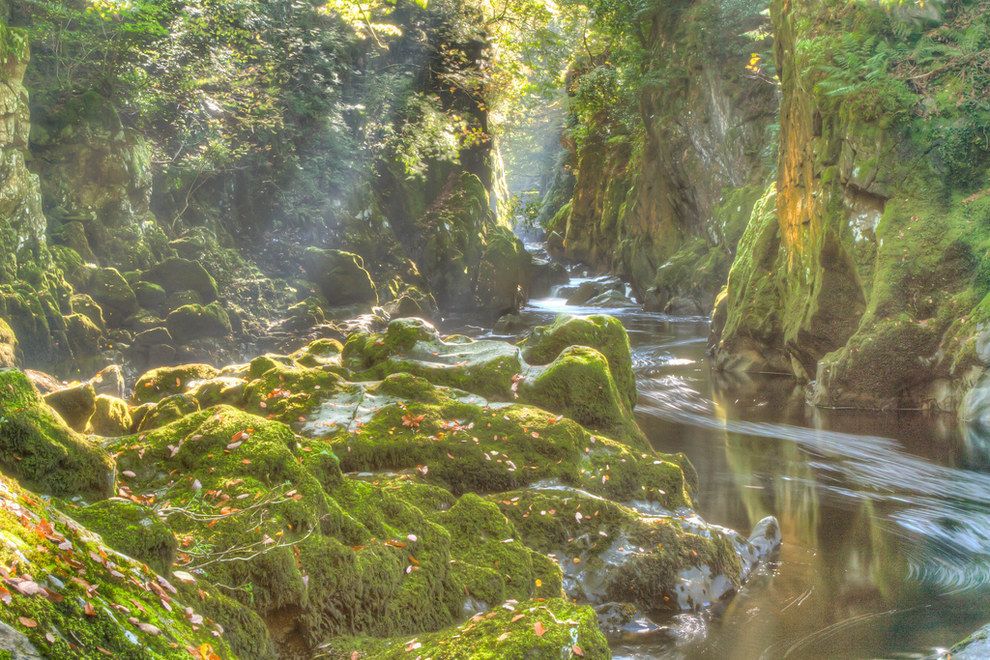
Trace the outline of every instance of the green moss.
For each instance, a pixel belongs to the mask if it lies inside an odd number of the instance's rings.
[[[434,633],[424,633],[411,638],[377,640],[366,638],[344,638],[331,642],[331,649],[343,658],[355,650],[365,657],[386,658],[428,657],[437,660],[468,658],[475,660],[494,660],[502,658],[546,658],[575,657],[578,651],[586,658],[611,658],[607,642],[598,627],[595,612],[589,607],[578,606],[561,599],[520,602],[510,608],[499,608],[489,613],[478,615],[460,626]],[[537,622],[543,633],[537,635]]]
[[[627,442],[632,446],[640,448],[648,446],[642,432],[639,428],[631,411],[612,377],[608,360],[597,350],[583,346],[572,346],[563,350],[552,363],[531,373],[519,385],[519,396],[522,401],[561,413],[582,424]]]
[[[137,299],[132,289],[118,270],[114,268],[100,268],[93,272],[88,285],[88,292],[107,314],[112,324],[119,324],[138,309]]]
[[[132,398],[134,403],[139,404],[154,402],[171,395],[184,392],[192,382],[216,378],[220,371],[210,365],[194,363],[190,364],[157,368],[145,373],[137,380]]]
[[[165,320],[167,328],[174,339],[181,344],[197,339],[215,337],[223,337],[230,334],[232,330],[230,319],[226,311],[218,302],[212,302],[208,305],[190,304],[179,307],[170,312]]]
[[[154,511],[144,506],[119,498],[113,498],[70,510],[72,517],[91,530],[101,535],[104,542],[116,550],[146,564],[160,574],[168,576],[178,545],[170,530],[158,519]]]
[[[566,347],[577,345],[591,347],[602,353],[608,361],[609,369],[617,387],[630,410],[635,406],[637,395],[628,334],[618,319],[605,315],[594,315],[586,317],[575,317],[567,315],[559,315],[552,325],[536,327],[523,344],[523,358],[532,365],[545,365],[554,361]]]
[[[158,311],[160,311],[165,307],[167,296],[166,290],[159,285],[151,282],[143,281],[137,281],[133,287],[134,291],[139,304],[142,308]]]
[[[101,394],[96,397],[94,414],[90,419],[91,432],[97,435],[108,437],[114,437],[124,435],[131,431],[132,421],[128,405],[124,400],[109,395]]]
[[[649,451],[634,454],[623,443],[590,434],[572,421],[536,408],[515,405],[493,409],[449,398],[441,389],[431,399],[437,403],[399,402],[382,406],[366,421],[351,428],[328,429],[328,437],[345,471],[418,470],[424,479],[459,494],[467,492],[495,492],[515,488],[546,479],[555,479],[621,501],[639,499],[658,501],[674,508],[690,503],[690,486],[678,457],[659,456]]]
[[[340,366],[343,349],[342,345],[338,340],[325,338],[316,340],[312,342],[292,355],[292,358],[299,364],[306,367],[316,367],[328,364]]]
[[[197,614],[198,602],[191,599],[184,602],[147,567],[109,549],[96,537],[49,505],[21,489],[10,480],[0,478],[0,530],[7,541],[0,550],[0,562],[13,568],[11,578],[44,591],[27,596],[8,579],[9,600],[0,611],[0,620],[26,636],[46,657],[62,659],[108,655],[121,658],[176,657],[189,654],[185,649],[202,647],[225,656],[230,652],[215,622],[206,618],[196,627],[186,617]]]
[[[90,317],[78,313],[64,316],[66,328],[66,335],[72,355],[79,359],[96,355],[100,350],[100,344],[103,334],[99,326],[92,321]]]
[[[343,352],[344,365],[359,372],[356,377],[361,380],[380,379],[395,373],[407,373],[425,378],[435,384],[454,387],[483,396],[501,400],[512,400],[514,385],[522,368],[520,350],[504,342],[450,337],[442,340],[433,327],[420,319],[400,319],[392,322],[384,335],[359,333],[349,337]]]
[[[251,362],[248,376],[252,379],[245,386],[243,400],[247,409],[258,414],[290,424],[303,421],[319,402],[323,398],[331,396],[341,389],[343,381],[334,367],[309,368],[294,365],[289,357],[280,362],[265,355]]]
[[[15,333],[6,322],[0,317],[0,368],[11,368],[16,366],[17,359],[17,339]]]
[[[143,410],[136,424],[136,431],[143,432],[157,428],[179,419],[191,413],[199,411],[201,407],[197,399],[192,394],[185,393],[171,395],[149,405],[147,409]]]
[[[75,294],[70,298],[71,306],[73,311],[84,315],[101,330],[106,330],[106,322],[102,309],[89,294]]]
[[[178,257],[174,257],[165,260],[144,273],[142,279],[160,286],[168,294],[191,290],[197,293],[202,303],[210,303],[216,300],[218,296],[217,283],[200,262]]]
[[[15,477],[23,483],[42,492],[58,496],[106,496],[112,491],[113,481],[110,459],[100,447],[74,432],[45,404],[37,391],[23,373],[15,370],[0,370],[0,437],[0,466],[8,474]]]

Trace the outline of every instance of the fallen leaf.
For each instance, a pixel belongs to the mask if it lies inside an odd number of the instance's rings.
[[[536,621],[534,624],[534,632],[537,637],[541,637],[545,634],[545,629],[541,621]]]
[[[584,653],[580,646],[576,645],[573,645],[571,651],[572,649],[573,654],[577,656],[584,656]]]
[[[37,627],[38,623],[33,619],[26,617],[22,616],[17,619],[22,625],[28,628],[33,628]]]

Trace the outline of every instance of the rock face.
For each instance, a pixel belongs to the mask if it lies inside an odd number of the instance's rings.
[[[721,368],[787,373],[814,383],[811,398],[818,406],[958,409],[965,395],[979,381],[987,363],[977,347],[987,316],[985,268],[990,202],[984,190],[990,149],[968,138],[986,127],[984,115],[971,109],[988,93],[983,78],[960,82],[962,58],[940,66],[934,59],[916,69],[929,45],[927,30],[958,36],[960,26],[987,25],[987,16],[973,3],[889,11],[873,6],[859,6],[831,17],[818,2],[775,2],[771,6],[782,92],[778,178],[756,206],[733,265],[726,295],[715,315],[723,327],[715,339],[716,361]],[[877,39],[889,55],[871,64],[869,72],[844,68],[843,52]],[[950,35],[950,48],[969,48]],[[947,89],[955,90],[951,103],[944,97]],[[841,62],[837,70],[824,63]]]
[[[660,312],[677,296],[693,299],[706,311],[723,283],[739,237],[772,163],[765,148],[773,139],[766,129],[772,124],[777,103],[773,83],[758,72],[745,69],[752,52],[766,46],[743,35],[767,29],[758,3],[739,12],[716,0],[696,0],[684,3],[651,5],[648,36],[629,34],[630,41],[650,44],[638,63],[652,80],[664,80],[663,85],[618,86],[618,61],[632,53],[617,53],[612,63],[577,61],[568,78],[575,127],[563,137],[569,153],[563,164],[575,174],[557,176],[558,185],[573,192],[546,227],[551,245],[559,253],[623,275],[633,285],[637,299]],[[597,106],[594,95],[601,85],[611,90],[607,102]],[[552,190],[547,200],[569,197]],[[630,99],[615,91],[632,87]]]

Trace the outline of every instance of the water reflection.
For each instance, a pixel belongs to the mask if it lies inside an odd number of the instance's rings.
[[[953,417],[932,417],[917,413],[870,413],[816,410],[805,405],[804,390],[787,379],[721,375],[710,372],[705,354],[707,324],[698,319],[682,319],[630,309],[605,310],[621,318],[630,333],[640,394],[637,415],[658,450],[686,452],[699,472],[698,511],[709,521],[746,531],[767,514],[777,516],[785,539],[778,561],[751,580],[735,598],[704,614],[678,614],[665,623],[669,635],[644,647],[616,647],[618,657],[804,658],[809,657],[924,657],[934,649],[947,647],[990,619],[990,475],[979,470],[988,464],[989,434],[976,425],[960,429]],[[559,298],[536,301],[522,313],[521,326],[550,322],[558,312],[582,314],[602,313],[602,309],[569,307]]]

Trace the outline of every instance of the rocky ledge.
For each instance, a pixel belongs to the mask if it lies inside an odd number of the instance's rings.
[[[732,593],[781,542],[775,519],[762,521],[748,538],[701,520],[691,509],[696,476],[685,456],[659,454],[649,447],[632,414],[635,397],[627,335],[615,318],[596,316],[585,319],[564,318],[535,332],[520,345],[442,335],[421,319],[395,319],[383,333],[355,332],[343,343],[323,338],[287,355],[270,354],[222,368],[199,364],[157,368],[139,377],[127,401],[120,397],[119,382],[107,377],[40,394],[41,375],[0,369],[0,578],[0,649],[19,657],[382,657],[609,657],[607,636],[648,629],[651,614],[707,607]]]

